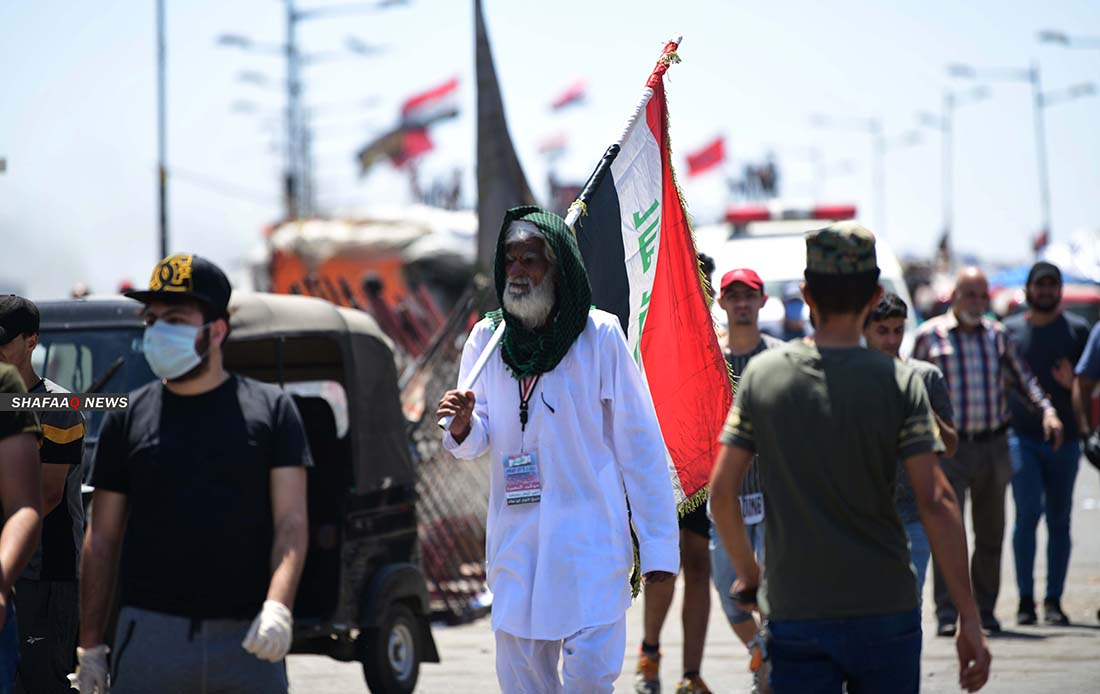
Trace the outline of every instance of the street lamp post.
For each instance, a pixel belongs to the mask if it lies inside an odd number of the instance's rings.
[[[284,196],[287,202],[288,219],[298,219],[301,215],[300,185],[303,171],[300,155],[300,99],[301,93],[299,77],[298,51],[296,43],[296,33],[297,20],[293,0],[286,0],[286,38],[284,47],[286,64],[285,71],[287,98],[286,110],[287,154],[288,170],[284,177]]]
[[[862,131],[870,136],[872,161],[872,191],[874,211],[874,232],[886,237],[886,178],[885,155],[891,150],[920,143],[920,134],[915,131],[910,131],[900,136],[888,139],[885,135],[882,120],[878,118],[860,119],[838,119],[822,114],[814,114],[811,118],[811,125],[822,127]]]
[[[983,86],[964,92],[954,92],[946,89],[943,94],[941,114],[919,113],[918,118],[920,123],[939,130],[941,134],[941,200],[943,220],[943,239],[950,248],[953,225],[953,169],[954,123],[955,111],[960,106],[975,103],[988,98],[989,90]]]
[[[1040,42],[1060,45],[1064,47],[1069,48],[1100,50],[1100,36],[1071,36],[1059,30],[1044,30],[1039,33],[1038,37]]]
[[[875,209],[874,219],[875,223],[875,231],[885,236],[886,213],[885,208],[885,154],[887,149],[882,122],[880,118],[873,118],[868,123],[872,139],[873,183],[873,194]]]
[[[1095,86],[1091,83],[1080,84],[1066,89],[1043,93],[1041,85],[1039,64],[1034,60],[1028,69],[999,68],[979,70],[971,66],[955,64],[948,67],[949,74],[956,77],[972,79],[979,78],[993,80],[1028,82],[1031,86],[1036,147],[1037,167],[1040,197],[1041,235],[1049,241],[1051,233],[1051,199],[1048,157],[1046,147],[1045,124],[1043,111],[1045,107],[1095,93]]]
[[[305,63],[312,63],[314,58],[325,59],[333,57],[332,52],[314,56],[302,56],[297,44],[297,24],[302,21],[369,12],[407,4],[406,0],[379,0],[367,3],[355,3],[300,9],[295,6],[294,0],[285,0],[285,42],[275,45],[256,42],[246,36],[227,34],[218,39],[219,44],[283,57],[285,62],[286,107],[285,112],[286,146],[283,182],[284,215],[289,220],[313,213],[312,186],[308,180],[310,176],[310,138],[301,101],[302,95],[301,67]],[[367,57],[375,55],[380,49],[361,41],[349,38],[346,54]]]
[[[166,129],[166,73],[164,0],[156,0],[157,47],[157,89],[158,185],[158,215],[159,259],[169,256],[169,238],[167,204]]]

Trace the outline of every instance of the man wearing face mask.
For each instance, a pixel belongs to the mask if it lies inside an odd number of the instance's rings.
[[[506,326],[499,351],[492,354],[473,390],[445,392],[437,411],[439,417],[453,416],[443,444],[458,459],[473,459],[489,451],[491,474],[486,546],[488,582],[494,596],[491,625],[496,637],[496,669],[501,691],[584,694],[610,693],[622,669],[626,642],[625,613],[631,598],[629,578],[634,557],[630,534],[632,524],[638,540],[641,571],[647,584],[672,580],[679,566],[680,549],[674,499],[663,442],[653,405],[616,316],[590,308],[591,290],[573,233],[558,216],[529,205],[507,211],[499,236],[495,262],[496,292],[503,308],[476,324],[463,350],[459,380],[463,381],[502,319]]]
[[[1007,434],[1010,418],[1006,381],[1012,383],[1025,403],[1041,414],[1040,436],[1056,451],[1062,444],[1063,426],[1056,410],[1002,324],[984,317],[989,301],[988,281],[976,266],[963,269],[957,277],[951,311],[924,322],[917,334],[912,357],[935,364],[945,375],[955,415],[959,441],[956,456],[942,459],[942,466],[955,491],[961,509],[965,506],[966,490],[970,490],[975,547],[970,566],[983,629],[994,634],[1002,629],[993,613],[1000,586],[1001,553],[1004,533],[1005,490],[1013,474]],[[955,635],[958,614],[939,571],[934,564],[934,584],[939,636]]]
[[[803,318],[805,304],[802,297],[801,288],[799,282],[788,282],[784,287],[782,297],[784,312],[782,321],[777,325],[773,323],[768,327],[761,327],[764,331],[785,342],[811,335],[812,331]]]
[[[127,410],[108,413],[101,430],[90,480],[96,489],[82,557],[81,617],[77,680],[80,692],[181,694],[200,691],[287,692],[284,659],[292,639],[292,607],[307,548],[306,468],[312,464],[301,420],[289,395],[277,387],[228,373],[223,369],[222,348],[228,334],[229,281],[218,267],[196,255],[178,254],[164,259],[154,270],[148,290],[126,293],[144,304],[144,352],[153,372],[161,378],[131,393]],[[109,679],[108,648],[104,642],[121,548],[120,610]]]

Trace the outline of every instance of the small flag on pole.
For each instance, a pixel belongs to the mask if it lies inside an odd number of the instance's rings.
[[[431,89],[408,98],[401,106],[401,117],[402,125],[406,128],[422,128],[441,120],[457,116],[458,112],[458,78],[455,77]]]
[[[572,105],[578,105],[583,103],[585,99],[587,91],[587,84],[582,80],[577,80],[570,85],[551,102],[551,110],[560,110]]]
[[[697,151],[690,153],[686,157],[689,177],[693,177],[711,170],[719,165],[725,160],[724,137],[719,136]]]

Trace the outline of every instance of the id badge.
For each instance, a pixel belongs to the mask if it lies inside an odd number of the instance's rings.
[[[541,487],[538,470],[537,455],[534,451],[520,454],[505,455],[503,461],[505,480],[506,505],[515,505],[533,503],[539,503],[541,496]]]
[[[743,519],[745,524],[755,524],[761,522],[764,518],[764,499],[762,493],[754,493],[739,497]]]

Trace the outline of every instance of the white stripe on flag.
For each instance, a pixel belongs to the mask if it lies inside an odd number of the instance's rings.
[[[611,166],[611,174],[620,206],[620,218],[624,252],[630,295],[630,310],[627,337],[628,344],[644,374],[644,367],[640,358],[640,337],[644,313],[653,287],[657,255],[659,249],[662,189],[661,150],[648,126],[644,107],[622,138],[621,149]]]
[[[640,339],[645,315],[653,287],[660,245],[663,191],[662,152],[649,126],[646,115],[652,90],[647,88],[643,106],[623,136],[620,151],[611,166],[611,174],[620,206],[620,221],[629,291],[629,325],[626,338],[648,388],[645,366],[641,356]],[[673,460],[666,447],[665,456],[676,503],[678,508],[686,498]]]

